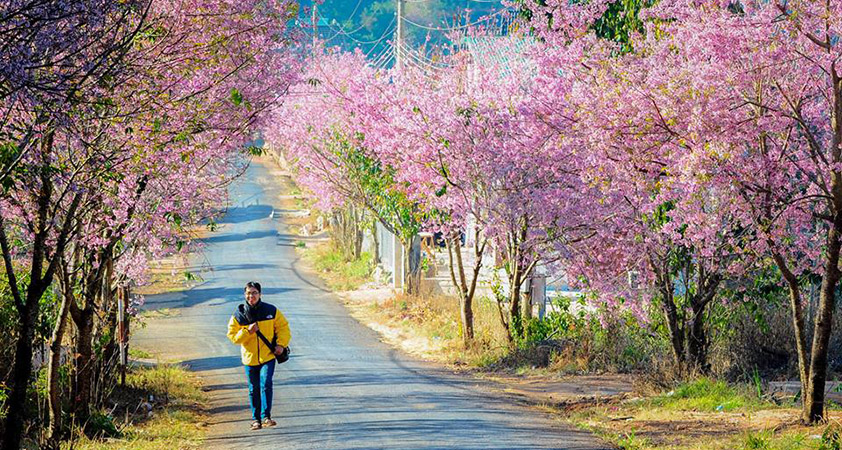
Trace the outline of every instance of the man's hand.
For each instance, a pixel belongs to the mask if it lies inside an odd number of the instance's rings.
[[[285,349],[285,347],[281,345],[276,345],[275,349],[273,353],[276,355],[281,355]]]
[[[256,322],[251,324],[248,327],[248,332],[251,334],[255,334],[258,329],[258,325]]]

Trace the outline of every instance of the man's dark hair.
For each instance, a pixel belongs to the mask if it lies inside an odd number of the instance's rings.
[[[262,293],[261,286],[259,282],[253,281],[247,282],[244,288],[244,291],[248,289],[248,288],[252,288],[256,289],[259,293]]]

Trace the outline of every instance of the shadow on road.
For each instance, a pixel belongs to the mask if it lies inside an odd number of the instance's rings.
[[[224,216],[218,223],[221,224],[231,224],[242,223],[254,220],[258,220],[268,218],[273,209],[273,207],[269,205],[251,205],[244,207],[239,207],[229,208]]]
[[[276,237],[278,233],[276,230],[264,230],[260,231],[256,231],[244,233],[230,234],[222,234],[202,239],[202,243],[210,244],[226,242],[238,242],[253,239],[258,239],[270,237]]]
[[[300,257],[296,257],[291,263],[289,268],[298,279],[309,286],[318,290],[325,293],[333,294],[333,292],[325,287],[324,281],[320,279],[309,274],[302,274],[302,272],[299,268]]]
[[[268,264],[256,264],[233,264],[221,265],[212,267],[212,272],[219,272],[241,270],[255,270],[267,268],[274,268],[276,265]]]
[[[159,307],[166,307],[175,309],[189,307],[208,302],[212,300],[222,300],[223,305],[225,303],[236,304],[243,301],[243,288],[239,287],[210,287],[206,288],[194,288],[188,291],[183,291],[175,298],[172,293],[146,296],[145,309],[155,309]],[[288,292],[298,290],[293,288],[263,287],[262,292],[264,300],[272,303],[272,296],[281,294]]]
[[[213,357],[209,357],[182,361],[181,364],[184,365],[192,371],[203,371],[225,369],[237,367],[242,367],[241,357],[237,356],[217,356]]]

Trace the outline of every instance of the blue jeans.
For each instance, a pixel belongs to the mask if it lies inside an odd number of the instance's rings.
[[[271,417],[271,410],[273,394],[273,387],[272,380],[276,363],[275,358],[263,364],[256,366],[245,366],[245,371],[248,381],[250,403],[253,420],[259,421],[259,420]]]

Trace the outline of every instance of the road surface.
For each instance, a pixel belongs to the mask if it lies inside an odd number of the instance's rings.
[[[153,319],[133,336],[133,345],[155,352],[161,360],[182,361],[199,375],[210,394],[211,402],[207,448],[314,449],[611,449],[589,433],[581,432],[537,409],[517,404],[512,399],[494,393],[484,382],[456,375],[403,354],[379,341],[377,334],[352,319],[342,304],[312,276],[299,267],[294,245],[298,239],[288,234],[277,209],[278,183],[266,167],[254,162],[243,178],[231,189],[231,204],[219,230],[206,239],[207,245],[201,260],[210,268],[203,275],[204,283],[187,291],[147,297],[146,309],[170,308],[178,311],[171,317]],[[243,285],[252,279],[262,283],[264,300],[279,307],[289,320],[293,337],[291,360],[276,369],[274,381],[275,402],[272,413],[279,426],[251,432],[246,382],[237,347],[226,339],[226,325],[233,310],[242,301]]]

